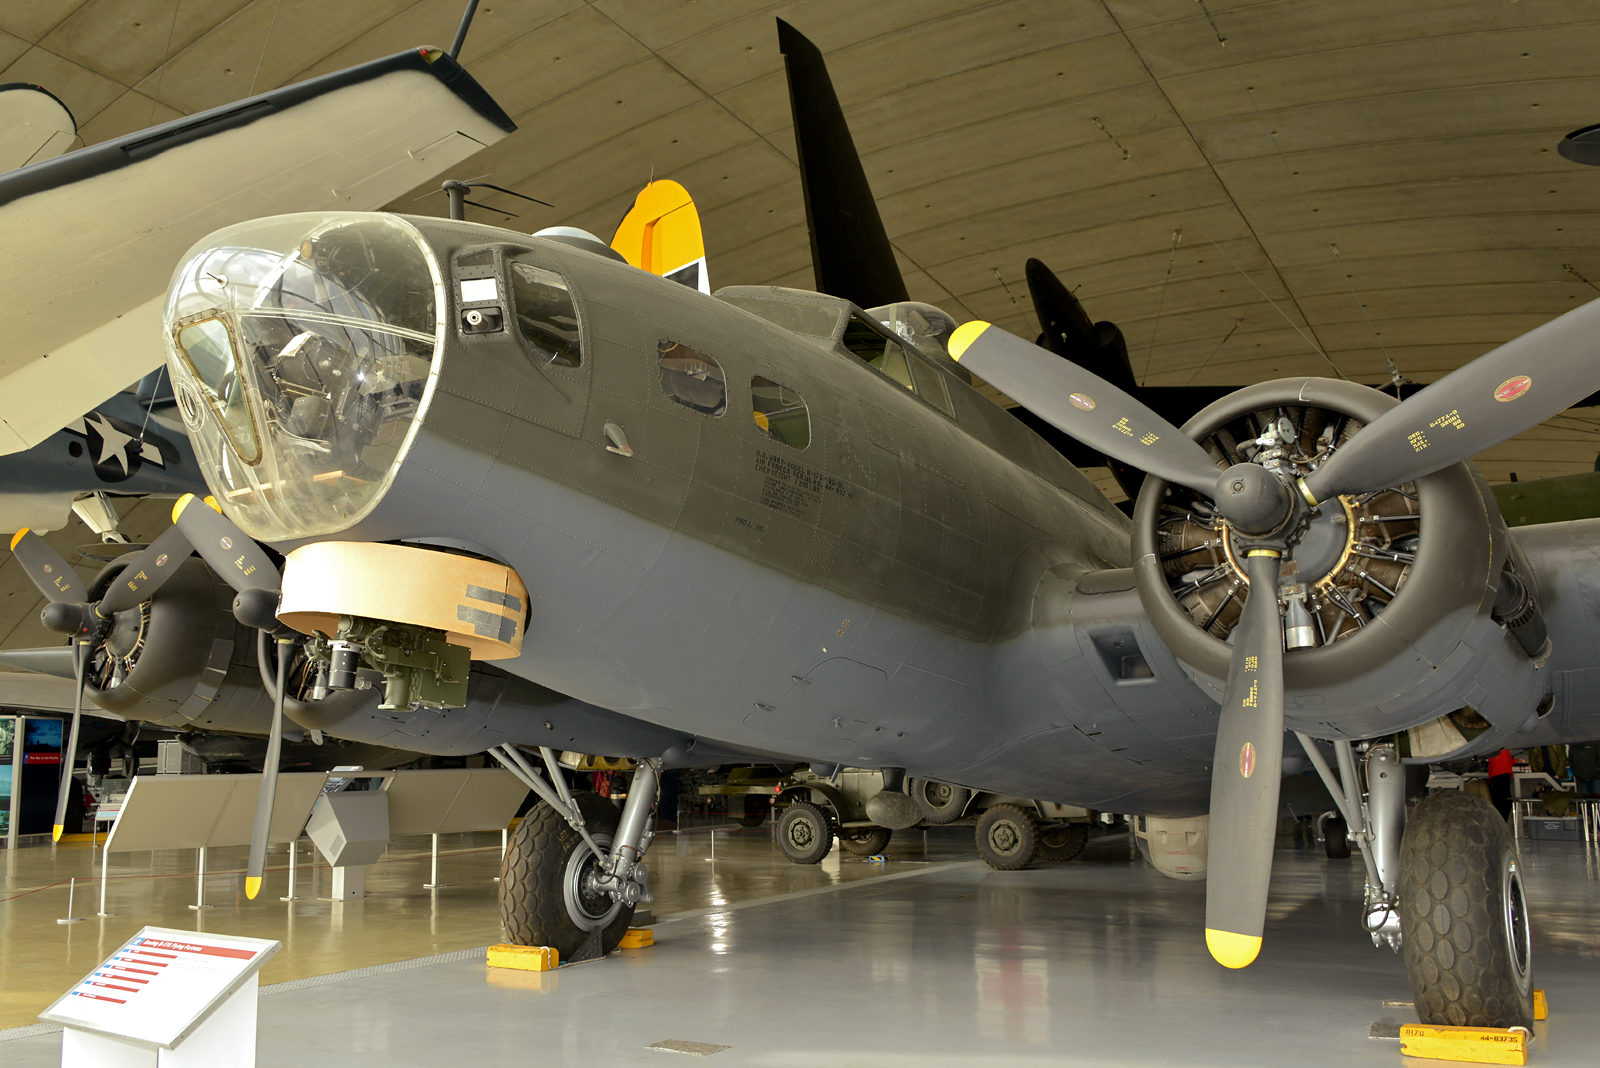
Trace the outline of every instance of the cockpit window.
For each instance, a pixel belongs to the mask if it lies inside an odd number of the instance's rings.
[[[200,383],[205,386],[211,407],[240,458],[245,464],[254,464],[260,461],[261,451],[254,420],[246,396],[246,389],[237,372],[231,335],[226,321],[221,318],[206,318],[180,329],[176,338],[179,351]]]
[[[755,424],[770,437],[797,449],[807,449],[810,440],[809,417],[805,403],[799,394],[777,383],[755,375],[751,380],[753,415]]]
[[[879,330],[853,315],[846,327],[841,343],[849,351],[909,390],[914,390],[904,350],[898,341],[889,339]]]
[[[334,213],[276,217],[244,223],[213,234],[191,251],[174,278],[165,313],[171,372],[187,427],[211,486],[227,514],[254,538],[274,542],[346,529],[370,511],[394,477],[423,410],[433,377],[441,288],[437,264],[412,226],[390,215]]]
[[[677,402],[700,412],[714,416],[721,416],[726,410],[726,386],[722,368],[713,358],[670,339],[662,339],[658,344],[658,355],[663,393]]]
[[[909,361],[917,387],[918,394],[946,414],[954,417],[954,410],[947,386],[941,373],[925,358],[919,354],[910,356]]]
[[[542,363],[571,368],[579,367],[582,361],[579,324],[576,309],[565,281],[557,273],[525,263],[513,263],[511,267],[516,319],[522,336],[534,350],[535,359]]]

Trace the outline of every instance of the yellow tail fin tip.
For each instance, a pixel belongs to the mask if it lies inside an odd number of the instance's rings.
[[[959,361],[967,349],[991,324],[981,320],[973,320],[957,328],[952,335],[947,345],[947,349],[952,359]]]
[[[1251,936],[1207,928],[1205,932],[1208,950],[1217,962],[1228,968],[1237,969],[1245,967],[1256,959],[1262,943],[1261,936]]]
[[[245,885],[247,899],[254,900],[260,891],[263,880],[261,877],[247,877],[245,881]]]

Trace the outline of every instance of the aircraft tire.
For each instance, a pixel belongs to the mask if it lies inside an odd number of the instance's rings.
[[[1348,835],[1348,825],[1344,818],[1337,816],[1331,816],[1324,822],[1325,850],[1326,856],[1330,859],[1348,859],[1351,855],[1351,848]]]
[[[789,805],[778,824],[778,841],[783,852],[793,862],[799,864],[816,864],[826,857],[832,848],[835,831],[832,820],[821,808],[807,801],[796,801]]]
[[[972,793],[970,789],[927,779],[915,778],[908,781],[908,792],[923,816],[925,822],[931,825],[944,825],[954,822],[962,816]]]
[[[858,856],[869,856],[880,854],[890,841],[892,834],[891,829],[876,826],[840,828],[839,840],[844,849]]]
[[[1426,1024],[1501,1028],[1533,1026],[1531,934],[1518,857],[1506,823],[1486,800],[1463,792],[1443,792],[1422,800],[1409,817],[1400,851],[1399,909],[1403,954],[1419,1019]]]
[[[1081,823],[1066,823],[1047,826],[1039,831],[1038,857],[1043,861],[1059,863],[1073,860],[1085,847],[1088,840],[1088,825]]]
[[[566,902],[565,883],[571,876],[569,861],[581,847],[586,855],[589,849],[578,833],[546,803],[541,801],[529,810],[512,834],[500,874],[500,915],[511,944],[557,948],[562,962],[571,959],[593,929],[575,921]],[[621,814],[615,804],[592,792],[574,792],[573,798],[584,818],[588,830],[606,849],[617,829]],[[633,906],[622,906],[605,926],[601,941],[601,953],[609,953],[622,939],[634,914]],[[607,911],[598,901],[594,903],[597,916]]]
[[[1037,823],[1034,815],[1013,804],[1000,804],[985,810],[976,825],[976,844],[981,857],[993,868],[1004,871],[1023,870],[1032,862],[1038,850],[1039,838]]]

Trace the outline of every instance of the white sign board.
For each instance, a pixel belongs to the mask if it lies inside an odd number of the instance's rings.
[[[282,945],[276,941],[145,927],[38,1017],[71,1028],[110,1035],[157,1047],[173,1047],[201,1024],[215,1007],[252,977]]]

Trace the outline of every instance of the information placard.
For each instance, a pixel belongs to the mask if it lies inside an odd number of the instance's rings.
[[[73,1028],[112,1035],[160,1047],[173,1047],[205,1020],[208,1014],[259,969],[282,945],[276,941],[145,927],[38,1017],[42,1020]]]

